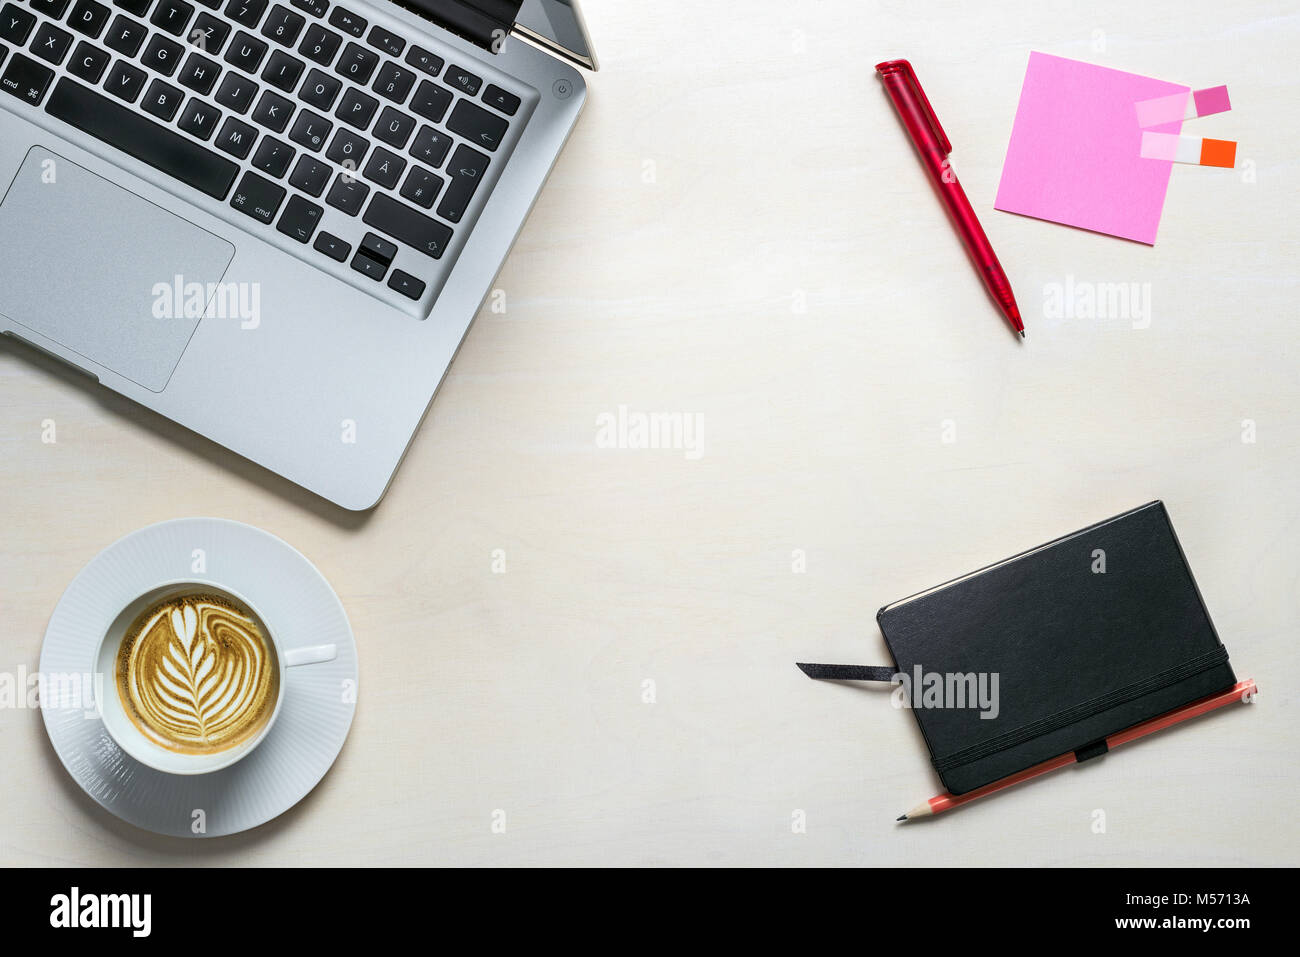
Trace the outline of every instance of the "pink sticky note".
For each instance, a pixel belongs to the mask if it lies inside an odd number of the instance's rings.
[[[995,204],[995,208],[1154,245],[1172,166],[1170,161],[1141,157],[1142,130],[1138,124],[1134,105],[1141,101],[1191,92],[1189,87],[1034,51],[1030,57]],[[1156,132],[1180,133],[1182,119],[1153,127]]]

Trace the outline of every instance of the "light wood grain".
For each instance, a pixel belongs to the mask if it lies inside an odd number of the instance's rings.
[[[343,598],[358,637],[362,679],[357,718],[339,763],[302,805],[256,832],[201,844],[148,836],[100,811],[63,773],[34,711],[0,709],[0,862],[27,864],[1295,864],[1298,540],[1300,533],[1297,347],[1298,15],[1285,3],[1028,4],[998,15],[975,3],[588,1],[587,14],[602,61],[588,111],[500,279],[508,312],[480,316],[386,501],[369,517],[350,517],[171,425],[7,345],[0,346],[0,671],[35,667],[47,619],[66,583],[105,545],[141,525],[190,514],[238,518],[280,535],[317,562]],[[898,811],[940,790],[914,722],[878,691],[809,682],[795,660],[884,661],[873,612],[884,603],[1156,497],[1165,499],[1239,676],[1259,680],[1260,700],[916,827],[895,827]],[[1176,167],[1158,243],[1153,249],[991,210],[1027,56],[1036,49],[1200,86],[1229,84],[1234,110],[1199,122],[1204,135],[1237,140],[1249,172]],[[987,300],[871,73],[877,59],[911,57],[954,143],[953,161],[1016,288],[1029,332],[1021,347]],[[1044,319],[1044,290],[1067,279],[1151,284],[1152,322]],[[705,454],[597,448],[597,417],[617,409],[702,416]],[[42,421],[57,423],[57,443],[41,443]],[[1244,419],[1256,422],[1257,442],[1242,442]]]

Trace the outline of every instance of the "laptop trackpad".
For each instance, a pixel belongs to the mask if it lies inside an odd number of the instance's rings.
[[[190,295],[194,290],[212,290],[221,281],[234,254],[234,245],[40,146],[30,150],[0,206],[0,314],[156,393],[164,389],[197,325],[210,294]]]

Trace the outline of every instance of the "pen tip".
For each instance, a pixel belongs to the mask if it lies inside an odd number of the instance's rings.
[[[1019,334],[1022,339],[1022,340],[1026,338],[1026,334],[1024,330],[1020,330]]]

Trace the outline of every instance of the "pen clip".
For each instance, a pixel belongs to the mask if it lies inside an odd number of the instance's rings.
[[[894,67],[903,75],[904,79],[911,87],[923,108],[927,119],[941,146],[944,158],[951,153],[952,147],[931,105],[925,92],[921,86],[909,61],[901,58],[886,65]]]

